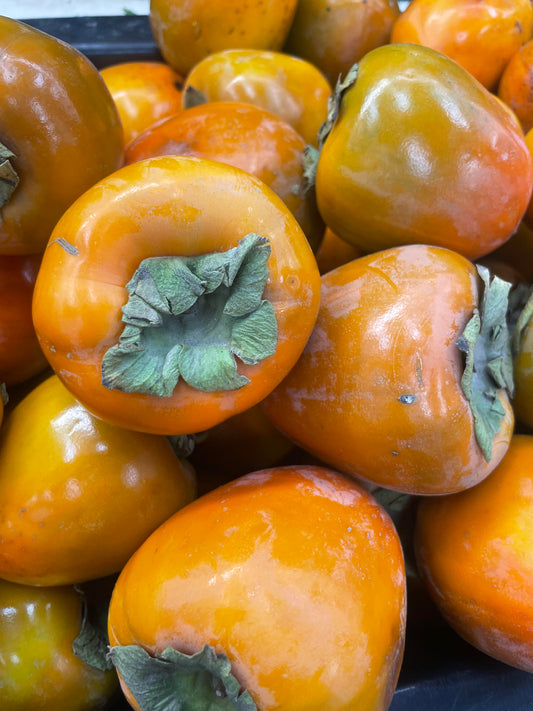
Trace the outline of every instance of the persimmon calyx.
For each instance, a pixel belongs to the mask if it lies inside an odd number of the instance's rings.
[[[533,285],[524,283],[519,283],[512,291],[510,296],[509,313],[509,326],[511,330],[511,346],[513,359],[517,357],[520,351],[522,339],[525,330],[533,315]]]
[[[191,108],[202,105],[208,103],[207,96],[201,91],[192,85],[188,85],[185,89],[183,96],[183,105],[184,109]]]
[[[355,83],[358,76],[359,64],[355,63],[348,71],[343,78],[339,77],[335,87],[328,100],[328,109],[326,118],[320,127],[318,133],[318,144],[320,150],[323,146],[335,123],[339,114],[343,98],[346,93]]]
[[[188,656],[168,646],[161,654],[152,656],[141,647],[137,645],[115,646],[110,649],[109,656],[139,707],[143,711],[216,711],[257,711],[257,706],[248,692],[244,690],[232,673],[229,659],[223,654],[217,654],[211,646],[206,644],[200,652]]]
[[[129,297],[122,309],[124,328],[118,343],[107,350],[102,361],[102,383],[106,388],[170,397],[180,377],[193,388],[206,392],[238,390],[249,382],[248,378],[238,373],[236,358],[248,365],[254,365],[275,353],[278,334],[276,316],[271,303],[262,296],[268,277],[267,263],[270,253],[270,244],[267,238],[250,232],[235,247],[226,251],[188,257],[170,256],[148,258],[143,260],[126,287]]]
[[[326,118],[320,127],[317,135],[318,145],[318,149],[310,145],[305,147],[303,158],[304,194],[308,192],[315,185],[317,168],[322,148],[336,121],[338,116],[343,98],[345,94],[354,84],[357,78],[359,65],[357,63],[352,66],[343,79],[339,78],[335,87],[328,100],[328,109]]]
[[[80,587],[74,586],[82,602],[82,619],[80,632],[74,640],[72,646],[74,654],[86,664],[101,671],[107,671],[112,669],[113,665],[108,655],[109,640],[107,634],[107,625],[108,605],[100,607],[91,606],[84,591]]]
[[[19,177],[11,163],[11,159],[16,157],[14,153],[1,143],[0,144],[0,208],[7,204],[19,183]]]
[[[457,342],[457,346],[465,355],[465,366],[461,381],[462,389],[471,407],[474,419],[474,430],[477,441],[487,462],[491,460],[494,437],[499,430],[505,411],[499,397],[502,390],[507,390],[512,397],[514,389],[511,342],[507,318],[511,284],[496,276],[492,276],[487,268],[478,265],[477,269],[483,285],[483,291],[479,307],[474,313]]]

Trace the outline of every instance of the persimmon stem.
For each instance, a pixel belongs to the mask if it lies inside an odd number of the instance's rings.
[[[118,342],[105,353],[102,363],[102,383],[106,388],[170,397],[180,377],[192,387],[205,392],[229,391],[241,388],[250,381],[238,372],[236,358],[248,365],[255,365],[275,352],[277,345],[277,321],[272,305],[262,297],[268,277],[267,263],[270,253],[269,240],[251,232],[243,238],[237,246],[227,251],[188,257],[167,256],[144,259],[126,287],[129,297],[122,309],[125,326]]]

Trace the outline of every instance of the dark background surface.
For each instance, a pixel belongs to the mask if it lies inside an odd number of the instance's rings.
[[[405,655],[398,685],[390,711],[533,711],[533,674],[518,670],[498,662],[477,651],[461,639],[443,622],[417,589],[410,606]],[[63,18],[24,20],[29,24],[69,43],[87,55],[98,68],[119,62],[139,60],[162,60],[150,30],[148,17],[127,15],[119,17]],[[131,708],[120,698],[112,707],[112,711],[125,711]]]

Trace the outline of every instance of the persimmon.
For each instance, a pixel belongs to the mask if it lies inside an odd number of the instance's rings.
[[[163,61],[130,61],[109,65],[101,69],[100,73],[116,105],[123,128],[123,141],[125,146],[145,129],[161,119],[178,113],[182,106],[182,94],[184,78]]]
[[[164,523],[137,551],[120,574],[112,594],[108,623],[111,657],[118,670],[124,692],[134,709],[145,708],[147,699],[163,711],[193,701],[199,709],[237,708],[252,711],[340,711],[348,708],[363,711],[385,711],[391,703],[403,655],[405,627],[405,570],[400,540],[390,517],[371,495],[349,478],[325,468],[287,466],[250,473],[201,497]],[[158,677],[157,670],[168,670],[168,675]]]
[[[529,40],[518,49],[509,60],[504,69],[500,78],[497,90],[497,94],[514,112],[519,120],[524,131],[526,134],[533,126],[533,40]]]
[[[323,238],[324,224],[317,207],[314,189],[308,189],[305,172],[305,141],[290,124],[267,111],[251,104],[234,101],[211,101],[185,110],[176,115],[160,121],[140,134],[125,150],[125,162],[129,164],[135,161],[165,155],[182,155],[219,161],[246,171],[260,179],[278,195],[296,218],[315,252]]]
[[[532,435],[514,435],[506,455],[488,478],[475,487],[455,495],[423,499],[419,503],[414,542],[420,572],[434,602],[444,617],[457,633],[479,650],[507,664],[533,672],[533,528],[531,514],[533,503],[533,481],[532,477],[533,439]]]
[[[127,165],[91,188],[67,210],[57,224],[44,255],[34,291],[33,320],[43,352],[63,383],[91,412],[123,428],[168,435],[191,434],[204,431],[260,402],[281,380],[298,359],[316,319],[320,295],[320,278],[313,252],[298,222],[283,202],[263,181],[240,169],[212,160],[172,155],[143,160]]]
[[[333,0],[299,0],[293,22],[283,50],[305,59],[321,70],[333,86],[344,77],[350,68],[366,54],[377,47],[389,43],[393,26],[401,14],[397,0]]]
[[[471,487],[489,475],[507,451],[515,420],[508,395],[512,389],[512,363],[506,319],[510,286],[452,250],[424,245],[410,245],[377,252],[351,261],[322,276],[321,305],[315,327],[297,364],[262,404],[274,424],[294,442],[330,466],[386,488],[421,496],[450,493]]]
[[[53,708],[57,711],[102,711],[109,706],[118,685],[113,668],[100,669],[86,663],[75,654],[74,643],[82,631],[83,611],[83,598],[73,586],[41,587],[16,584],[0,579],[0,648],[2,652],[0,663],[0,686],[2,690],[2,711],[15,711]]]
[[[532,160],[522,130],[499,101],[456,62],[429,48],[412,44],[390,44],[368,52],[337,89],[329,119],[320,136],[320,150],[316,166],[316,194],[318,206],[325,223],[340,237],[360,248],[364,253],[411,243],[433,244],[455,250],[472,260],[492,252],[512,236],[522,219],[532,194],[533,180]]]
[[[122,127],[116,106],[99,72],[87,57],[70,45],[20,21],[0,16],[0,93],[2,108],[0,135],[0,254],[37,254],[43,252],[55,224],[67,207],[88,188],[122,164]]]
[[[281,52],[247,49],[232,49],[212,53],[197,63],[189,73],[184,84],[183,103],[185,108],[206,101],[234,101],[251,103],[272,113],[292,125],[309,144],[316,145],[320,127],[327,117],[328,101],[332,92],[330,83],[321,71],[309,61]]]
[[[165,61],[179,73],[185,77],[197,63],[210,54],[227,49],[240,49],[279,50],[284,43],[294,16],[297,0],[227,0],[223,3],[214,3],[209,0],[190,0],[186,3],[178,3],[174,0],[150,0],[149,13],[150,24],[155,41]]]
[[[489,90],[496,90],[500,78],[507,64],[520,48],[531,39],[533,27],[533,8],[529,0],[436,0],[411,0],[392,28],[391,42],[416,43],[429,47],[445,54],[467,70]]]
[[[0,430],[0,578],[26,585],[66,585],[96,579],[118,572],[130,556],[157,526],[195,497],[195,482],[190,467],[178,460],[167,438],[119,429],[94,417],[73,397],[56,376],[52,375],[24,398],[6,417]]]

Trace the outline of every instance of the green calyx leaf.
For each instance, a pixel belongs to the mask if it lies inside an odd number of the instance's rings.
[[[344,79],[339,78],[335,88],[328,100],[328,108],[327,117],[320,127],[318,133],[318,149],[311,145],[305,147],[303,155],[303,179],[304,177],[303,190],[305,195],[315,186],[317,169],[319,159],[322,147],[331,131],[339,113],[343,97],[346,92],[356,82],[358,71],[358,64],[355,64],[347,73]]]
[[[277,322],[273,307],[262,295],[268,278],[267,262],[270,254],[270,244],[266,238],[250,232],[236,247],[226,251],[190,257],[156,257],[143,260],[126,287],[130,297],[122,309],[125,326],[117,344],[108,349],[102,361],[102,383],[106,388],[170,397],[180,377],[192,387],[205,392],[238,390],[250,381],[238,372],[236,358],[248,365],[254,365],[274,354],[277,346]]]
[[[339,77],[334,90],[330,96],[328,102],[328,111],[326,119],[321,126],[318,133],[318,145],[320,150],[323,146],[339,114],[343,98],[347,91],[355,84],[358,74],[359,66],[356,62],[348,71],[343,80]]]
[[[206,96],[203,92],[191,85],[188,85],[185,90],[183,94],[183,106],[185,109],[190,108],[208,103],[208,100]]]
[[[474,419],[475,436],[487,462],[491,460],[493,440],[500,427],[505,411],[499,399],[499,392],[505,389],[512,396],[514,390],[511,341],[507,317],[511,284],[491,274],[487,268],[478,265],[477,269],[483,284],[483,292],[480,307],[474,313],[457,342],[457,347],[465,353],[465,366],[461,382],[462,389],[471,406]]]
[[[10,161],[11,159],[16,157],[14,153],[1,143],[0,144],[0,208],[7,204],[19,183],[19,178]]]
[[[197,434],[186,434],[184,435],[169,435],[167,438],[171,445],[174,452],[179,459],[186,459],[191,456],[195,449],[197,440]]]
[[[190,655],[184,654],[170,647],[165,649],[161,654],[152,656],[141,647],[136,645],[112,647],[108,654],[110,658],[142,711],[257,711],[257,707],[249,693],[243,689],[231,671],[231,665],[226,655],[217,653],[210,645],[205,645],[201,652]]]
[[[508,321],[511,334],[511,345],[513,358],[516,358],[520,350],[522,338],[525,330],[533,314],[533,285],[525,283],[520,283],[511,291],[509,299]]]
[[[74,654],[87,664],[101,671],[111,670],[114,666],[108,656],[108,648],[109,642],[107,634],[107,625],[108,605],[98,607],[90,605],[85,593],[80,587],[75,586],[82,601],[82,618],[81,629],[72,646]]]

